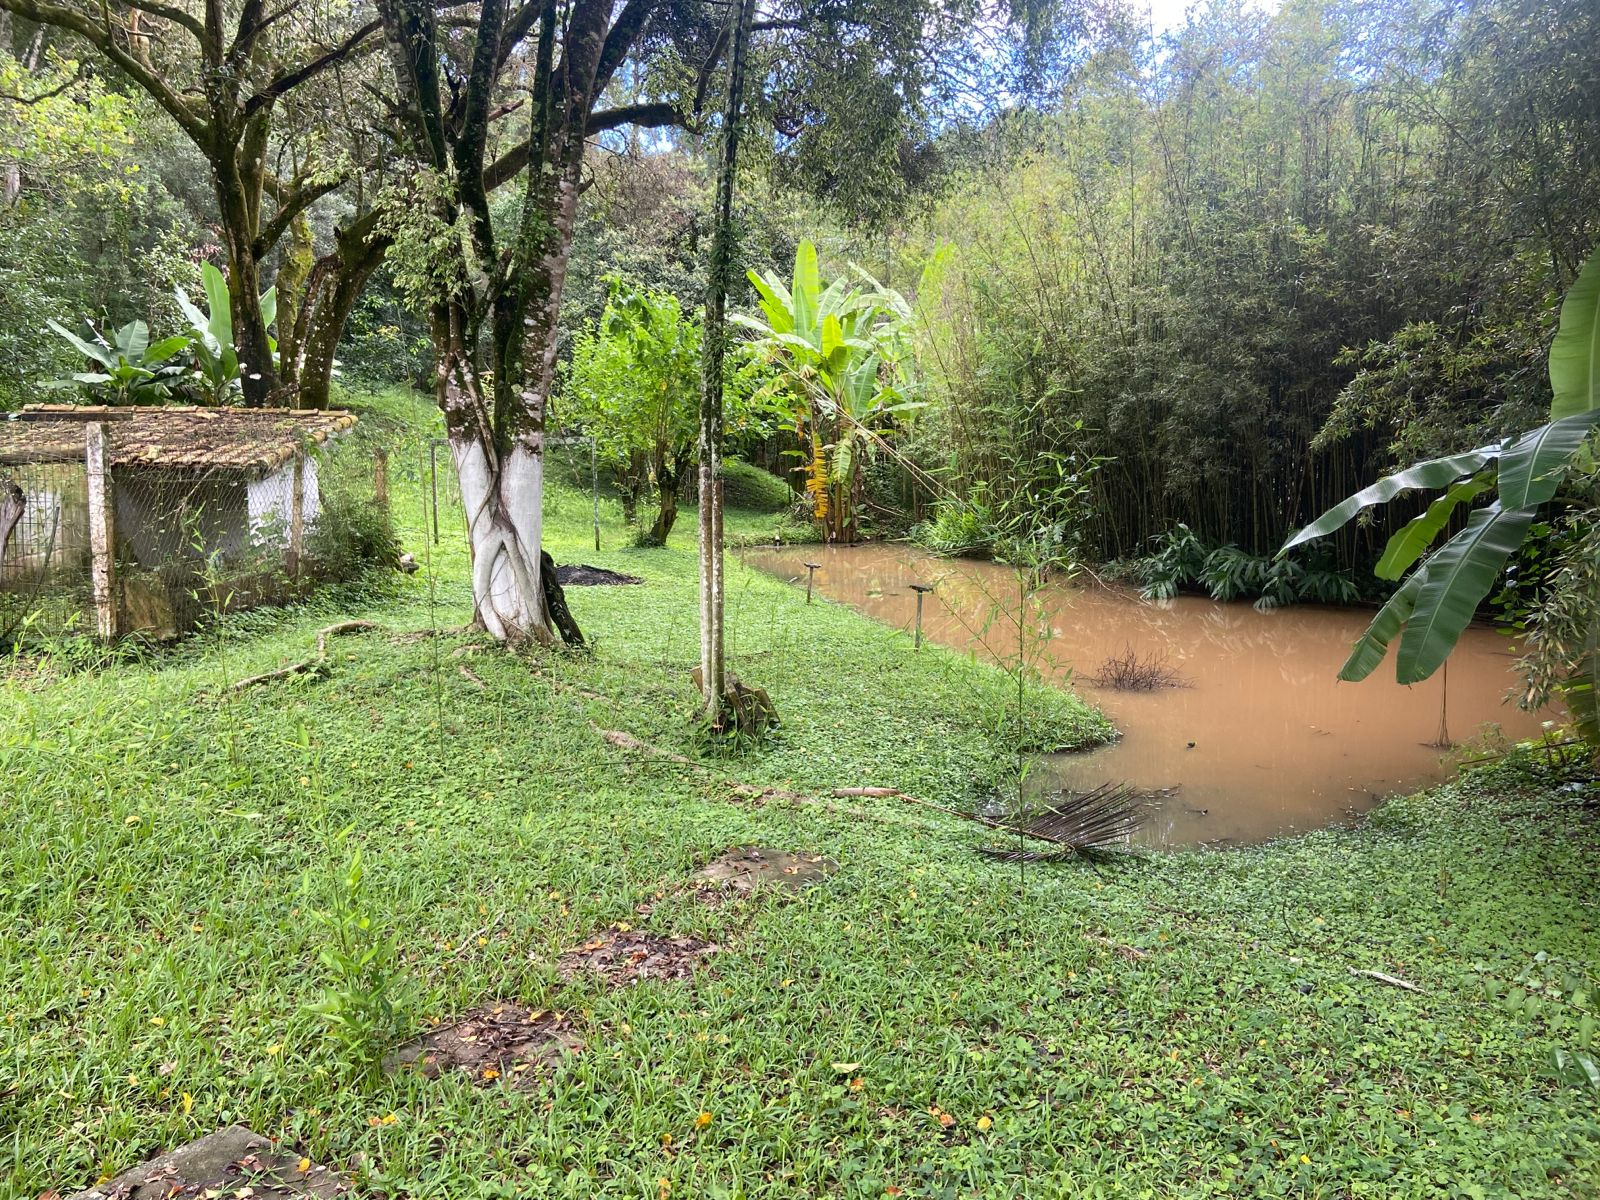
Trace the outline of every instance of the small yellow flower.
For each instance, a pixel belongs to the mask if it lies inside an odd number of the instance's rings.
[[[187,1115],[191,1113],[194,1102],[192,1095],[189,1092],[185,1091],[181,1093],[181,1104],[184,1114]]]
[[[151,1018],[149,1023],[154,1026],[159,1027],[164,1026],[165,1022],[164,1018],[157,1016]]]
[[[267,1047],[265,1052],[269,1056],[276,1056],[282,1051],[282,1044],[274,1044]]]
[[[987,1115],[983,1115],[977,1120],[976,1125],[979,1132],[986,1132],[991,1128],[993,1123],[991,1118]]]
[[[1299,1162],[1304,1165],[1309,1165],[1311,1162],[1309,1155],[1302,1153],[1299,1157]]]
[[[704,1129],[712,1123],[713,1117],[710,1112],[702,1111],[697,1116],[694,1123],[696,1129]]]

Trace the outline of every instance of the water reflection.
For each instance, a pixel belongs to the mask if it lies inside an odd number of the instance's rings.
[[[1442,716],[1457,743],[1496,733],[1522,738],[1537,733],[1541,719],[1503,701],[1515,681],[1511,645],[1494,630],[1471,628],[1450,660],[1449,672],[1410,688],[1394,683],[1389,665],[1361,684],[1338,683],[1336,673],[1371,613],[1303,606],[1265,613],[1188,596],[1158,606],[1100,587],[1052,585],[1024,605],[1032,661],[1055,683],[1071,681],[1110,715],[1124,735],[1117,743],[1085,754],[1049,756],[1043,774],[1057,785],[1086,790],[1111,779],[1178,791],[1158,805],[1140,839],[1152,845],[1241,844],[1314,828],[1360,815],[1386,796],[1446,778],[1451,766],[1437,745]],[[843,548],[756,549],[745,554],[746,563],[804,585],[804,561],[821,562],[815,581],[817,592],[910,633],[916,609],[912,583],[935,585],[924,604],[923,629],[927,639],[1001,661],[1016,660],[1019,595],[1012,572],[992,564],[936,559],[910,547],[873,545]],[[1186,686],[1143,693],[1098,689],[1088,682],[1108,658],[1130,651],[1163,657]]]

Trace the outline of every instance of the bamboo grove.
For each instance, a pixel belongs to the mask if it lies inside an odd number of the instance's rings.
[[[888,250],[905,268],[937,257],[937,285],[919,296],[931,406],[910,449],[953,493],[992,511],[1039,500],[1044,466],[1070,456],[1088,490],[1089,553],[1102,558],[1142,553],[1152,537],[1182,521],[1206,543],[1271,554],[1287,532],[1394,464],[1527,427],[1550,400],[1542,369],[1559,298],[1600,229],[1600,9],[1584,0],[1449,4],[1386,0],[1380,3],[1288,3],[1273,15],[1214,4],[1174,38],[1097,51],[1053,115],[988,127],[964,148],[974,166],[920,227]],[[1367,530],[1347,529],[1341,555],[1373,556],[1382,543]]]

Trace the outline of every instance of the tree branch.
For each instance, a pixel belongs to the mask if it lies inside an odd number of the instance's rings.
[[[151,15],[171,22],[187,30],[198,40],[204,40],[204,29],[200,22],[189,13],[180,8],[151,0],[127,0],[128,6],[145,12]]]
[[[330,67],[337,65],[357,52],[376,48],[376,41],[369,41],[381,28],[380,22],[372,21],[358,29],[336,47],[295,69],[280,75],[244,103],[243,111],[246,118],[275,103],[279,97]]]
[[[665,102],[655,102],[631,105],[593,112],[589,115],[586,126],[586,133],[590,135],[610,130],[625,125],[632,125],[645,128],[656,128],[674,126],[688,128],[690,123],[687,118],[672,104]]]
[[[318,200],[342,186],[348,179],[348,174],[342,172],[311,185],[269,188],[277,202],[277,208],[272,218],[261,227],[251,249],[257,257],[264,257],[282,236],[296,217]]]
[[[84,13],[64,5],[27,0],[0,0],[0,8],[32,21],[78,35],[101,52],[174,119],[192,141],[204,149],[209,143],[210,125],[197,114],[195,107],[166,83],[154,69],[117,44],[108,12],[103,23],[97,22]]]

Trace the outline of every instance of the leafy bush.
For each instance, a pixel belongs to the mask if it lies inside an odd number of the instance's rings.
[[[912,529],[912,538],[936,555],[947,557],[983,557],[992,554],[996,538],[992,513],[980,491],[961,501],[943,501],[936,506],[933,517]]]
[[[1250,600],[1262,611],[1296,603],[1351,604],[1362,597],[1358,586],[1350,576],[1331,567],[1326,556],[1303,560],[1287,556],[1275,559],[1249,553],[1233,545],[1209,549],[1187,526],[1180,524],[1157,539],[1155,552],[1127,566],[1123,572],[1139,584],[1145,599],[1167,600],[1184,590],[1202,590],[1219,602]]]

